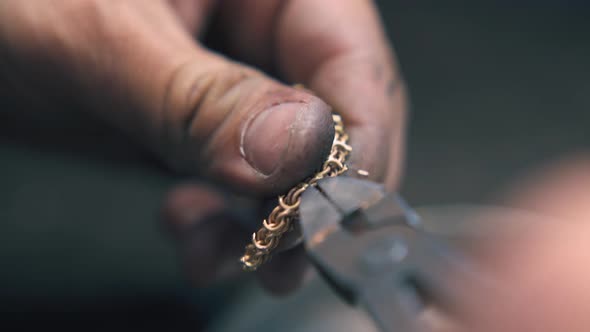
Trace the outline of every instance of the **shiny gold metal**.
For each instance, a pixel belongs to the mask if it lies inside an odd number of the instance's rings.
[[[362,177],[367,177],[369,176],[369,172],[365,170],[359,169],[361,170],[357,170],[357,174]]]
[[[321,170],[313,176],[293,188],[285,195],[278,197],[278,205],[273,209],[268,218],[263,221],[263,226],[257,232],[253,233],[251,243],[246,246],[244,254],[240,260],[242,264],[243,269],[247,271],[254,271],[260,266],[270,259],[273,251],[278,245],[283,234],[291,230],[293,223],[297,221],[299,217],[299,209],[301,194],[310,186],[315,186],[318,181],[325,177],[331,177],[339,175],[347,171],[346,160],[352,149],[348,144],[348,136],[345,132],[341,116],[333,114],[333,119],[335,127],[335,135],[331,151]]]

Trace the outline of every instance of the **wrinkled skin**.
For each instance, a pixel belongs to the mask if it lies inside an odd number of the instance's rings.
[[[247,223],[258,223],[266,199],[283,192],[318,168],[327,154],[333,134],[330,117],[332,107],[343,116],[354,150],[350,163],[352,170],[368,170],[370,179],[385,183],[389,189],[395,188],[399,180],[406,104],[405,89],[373,4],[364,0],[217,1],[211,0],[89,0],[35,1],[5,0],[0,2],[0,96],[19,103],[25,109],[49,115],[73,104],[79,109],[135,138],[173,171],[206,179],[217,186],[187,184],[174,189],[164,203],[163,216],[178,245],[191,280],[201,286],[238,273],[236,261],[248,237]],[[586,160],[576,160],[542,173],[509,201],[573,221],[534,230],[516,246],[503,250],[491,249],[488,256],[489,269],[518,289],[509,303],[497,294],[476,293],[465,296],[464,303],[470,314],[459,318],[473,331],[589,331],[590,298],[588,261],[590,225],[590,163]],[[258,273],[264,285],[276,292],[290,291],[300,283],[306,261],[297,249],[285,252]],[[214,32],[214,44],[223,48],[225,56],[199,43],[198,39]],[[292,83],[302,83],[315,93],[294,89],[276,79]],[[264,72],[277,73],[274,80]]]
[[[135,138],[172,171],[204,179],[217,186],[184,185],[173,191],[164,204],[164,218],[175,238],[192,279],[200,286],[235,273],[236,263],[252,229],[236,223],[233,208],[236,199],[250,212],[251,225],[259,225],[261,203],[284,192],[320,167],[330,148],[333,132],[330,113],[334,108],[343,116],[355,151],[351,160],[351,168],[368,170],[372,179],[394,187],[399,177],[405,108],[405,90],[395,66],[395,61],[373,4],[364,0],[231,1],[195,0],[85,0],[35,1],[6,0],[0,2],[0,78],[3,88],[0,94],[21,104],[22,108],[47,115],[68,107],[85,112]],[[276,268],[270,265],[260,273],[266,285],[276,292],[291,289],[297,285],[301,272],[292,274],[292,278],[273,278]],[[206,47],[198,40],[208,39],[224,52]],[[303,83],[312,93],[290,87],[292,83]],[[285,257],[281,262],[290,267],[298,265]],[[294,261],[301,260],[300,255],[288,254]],[[264,72],[277,73],[274,79]]]

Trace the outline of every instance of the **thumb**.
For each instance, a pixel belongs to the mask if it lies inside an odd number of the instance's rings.
[[[0,55],[12,64],[2,69],[2,74],[27,94],[49,96],[50,100],[75,99],[85,108],[91,110],[99,117],[135,137],[176,171],[209,176],[243,191],[267,194],[283,191],[312,172],[328,153],[333,135],[329,106],[309,93],[285,86],[252,69],[212,53],[195,42],[165,1],[138,2],[134,1],[105,2],[88,0],[53,3],[8,1],[2,5],[0,17]]]
[[[171,162],[175,169],[191,172],[198,169],[203,173],[232,184],[263,193],[284,191],[296,181],[310,175],[321,163],[329,151],[334,133],[329,105],[307,92],[284,86],[251,69],[221,60],[210,54],[201,54],[209,59],[203,61],[191,60],[171,82],[165,108],[168,116],[161,124],[160,131],[167,135],[162,141],[170,143],[162,150],[165,159]]]

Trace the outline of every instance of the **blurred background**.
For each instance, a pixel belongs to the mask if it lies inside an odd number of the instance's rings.
[[[10,113],[10,105],[0,105],[9,112],[0,112],[0,328],[18,323],[22,330],[39,325],[64,329],[86,327],[88,322],[97,330],[123,330],[154,329],[199,331],[234,295],[238,287],[230,285],[204,290],[191,289],[183,282],[171,243],[162,235],[158,219],[159,208],[165,192],[181,180],[162,169],[130,142],[110,130],[87,123],[82,119],[70,118],[68,123],[53,124],[50,119],[34,119]],[[409,131],[407,165],[402,192],[413,205],[465,202],[488,203],[514,180],[547,162],[590,147],[590,39],[590,6],[581,1],[485,1],[421,1],[383,0],[378,2],[389,35],[394,45],[411,94],[412,110]]]

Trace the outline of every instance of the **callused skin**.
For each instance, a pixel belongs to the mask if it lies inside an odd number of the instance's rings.
[[[399,179],[405,114],[405,89],[396,69],[394,57],[373,4],[365,0],[228,1],[180,0],[173,1],[103,0],[25,1],[7,0],[0,2],[0,78],[3,88],[1,94],[25,109],[51,116],[66,107],[88,113],[133,137],[173,171],[203,178],[220,185],[215,190],[231,195],[242,194],[240,202],[257,207],[266,199],[284,192],[320,167],[329,150],[333,136],[331,114],[334,110],[343,116],[355,153],[351,155],[350,168],[367,170],[370,179],[384,182],[392,189]],[[200,206],[200,198],[186,204],[191,191],[184,186],[180,194],[172,194],[166,201],[166,221],[172,224],[201,223],[201,212],[214,207]],[[207,251],[213,253],[225,250],[229,233],[209,231],[201,226],[199,236],[207,237],[211,246]],[[203,46],[199,41],[209,23],[227,52],[223,55]],[[222,260],[223,265],[234,264],[240,252],[233,257],[207,255],[198,259]],[[209,189],[191,187],[199,195],[218,195]],[[209,278],[198,278],[200,283],[210,282],[218,275],[214,270]],[[310,91],[293,88],[290,83],[303,83]],[[276,72],[285,84],[267,75],[265,71]],[[249,231],[237,236],[247,241]],[[191,261],[198,266],[208,262]],[[221,210],[232,208],[224,204]]]
[[[343,116],[353,147],[351,168],[368,172],[369,178],[395,188],[400,174],[406,104],[405,89],[373,4],[365,0],[254,0],[232,1],[198,0],[83,0],[39,1],[0,0],[0,97],[47,116],[74,102],[80,112],[88,112],[132,136],[148,148],[174,171],[208,178],[223,187],[212,188],[190,183],[174,189],[164,203],[163,216],[177,242],[189,275],[200,286],[235,274],[239,267],[237,260],[250,236],[234,219],[249,217],[240,212],[262,210],[264,199],[285,191],[319,166],[328,151],[333,133],[330,118],[332,107]],[[574,221],[533,230],[517,246],[504,250],[490,249],[489,269],[518,289],[509,303],[495,294],[472,294],[464,301],[471,315],[461,318],[472,331],[590,331],[588,269],[590,202],[590,164],[587,159],[578,159],[542,173],[509,200],[516,204]],[[278,257],[258,273],[268,288],[281,293],[299,286],[305,261],[296,249]],[[210,20],[223,28],[223,36],[230,58],[203,47],[196,39]],[[271,68],[285,80],[304,84],[318,96],[280,83],[259,70]]]

